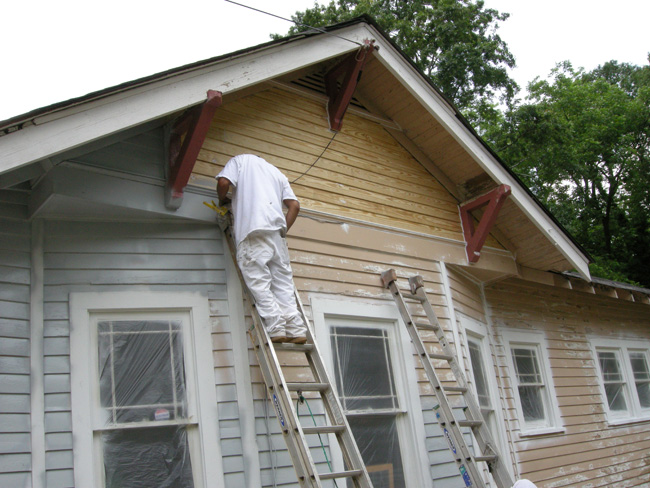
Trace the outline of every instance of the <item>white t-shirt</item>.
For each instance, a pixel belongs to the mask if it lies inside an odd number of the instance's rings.
[[[288,180],[277,168],[258,156],[247,154],[241,154],[230,159],[222,171],[215,178],[223,177],[229,180],[233,188],[232,197],[232,209],[234,217],[234,234],[237,245],[252,232],[258,230],[282,230],[286,233],[286,221],[283,211],[283,200],[297,200]]]

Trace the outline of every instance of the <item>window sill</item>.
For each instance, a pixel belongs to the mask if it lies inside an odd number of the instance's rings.
[[[544,428],[519,432],[519,438],[528,438],[541,436],[561,434],[565,433],[566,430],[562,427],[550,427],[548,428]]]
[[[608,420],[608,426],[621,426],[625,425],[641,423],[650,422],[650,416],[643,416],[645,417],[624,418]]]

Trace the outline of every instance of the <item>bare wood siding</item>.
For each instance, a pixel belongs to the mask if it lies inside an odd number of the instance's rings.
[[[31,229],[29,223],[19,220],[8,220],[0,217],[0,486],[28,486],[31,482],[31,457],[30,380],[30,278],[31,260],[30,249]],[[16,212],[10,212],[16,217]]]
[[[157,291],[200,291],[211,299],[216,369],[226,367],[230,359],[222,349],[228,343],[227,334],[218,327],[219,315],[227,309],[223,249],[216,226],[180,224],[48,221],[45,228],[44,260],[45,272],[45,344],[45,413],[47,488],[73,486],[73,470],[70,392],[69,308],[68,299],[70,292],[142,290]],[[221,382],[216,388],[233,388],[222,375],[217,374]],[[228,441],[224,440],[224,455],[230,454]],[[225,417],[223,427],[229,427],[230,417]],[[237,463],[233,462],[225,467],[236,469]]]
[[[282,170],[291,181],[298,180],[292,185],[304,208],[312,209],[365,221],[463,241],[457,203],[445,189],[378,124],[350,113],[346,115],[342,130],[338,133],[321,159],[310,168],[331,140],[333,133],[329,131],[323,104],[277,89],[273,88],[226,104],[218,109],[194,170],[191,184],[214,189],[214,177],[231,156],[246,152],[257,153]],[[490,245],[498,245],[491,239]]]
[[[486,294],[497,335],[504,328],[543,330],[548,342],[547,359],[550,363],[564,433],[537,437],[520,437],[515,431],[514,438],[521,475],[537,482],[538,486],[569,487],[644,486],[650,483],[650,471],[647,466],[647,458],[650,447],[650,421],[617,426],[610,426],[605,418],[603,400],[598,385],[598,374],[587,337],[622,338],[650,340],[650,318],[647,305],[631,303],[603,296],[594,295],[512,279],[486,287]],[[506,400],[512,406],[514,402],[512,385],[505,385]],[[507,374],[505,351],[500,347],[499,366]],[[513,406],[509,414],[511,419],[517,419]]]

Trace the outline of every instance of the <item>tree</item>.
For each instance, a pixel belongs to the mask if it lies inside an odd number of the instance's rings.
[[[638,67],[611,61],[590,72],[574,70],[569,62],[560,63],[552,72],[549,80],[536,80],[529,84],[527,100],[504,115],[500,129],[490,131],[486,136],[504,159],[522,178],[553,213],[595,258],[593,269],[595,275],[620,281],[625,280],[650,285],[650,128],[650,67]]]
[[[465,116],[477,126],[482,127],[497,116],[497,104],[511,101],[519,88],[507,73],[507,68],[515,67],[515,61],[506,44],[497,34],[498,22],[507,20],[509,14],[502,14],[493,9],[485,9],[483,0],[337,0],[333,0],[327,5],[314,4],[314,8],[295,14],[292,18],[297,24],[289,30],[289,35],[307,30],[311,27],[321,27],[344,21],[366,14],[374,18],[378,24],[448,98],[452,100]]]

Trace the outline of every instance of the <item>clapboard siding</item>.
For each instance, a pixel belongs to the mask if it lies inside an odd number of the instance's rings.
[[[31,459],[30,380],[30,334],[29,319],[30,315],[31,229],[30,224],[17,218],[22,212],[12,212],[3,213],[3,217],[14,217],[11,221],[0,217],[0,486],[27,486],[30,482]]]
[[[514,392],[509,381],[504,381],[504,394],[509,405],[510,425],[514,425],[513,438],[521,475],[538,482],[540,486],[566,487],[607,486],[639,486],[650,483],[650,473],[647,468],[647,454],[650,447],[650,422],[640,422],[622,425],[609,425],[606,419],[604,401],[599,388],[598,374],[588,337],[643,340],[646,345],[650,339],[650,318],[645,304],[632,303],[603,296],[536,284],[517,279],[511,279],[485,287],[485,291],[496,335],[500,338],[503,329],[542,330],[546,338],[545,360],[549,362],[555,388],[552,393],[557,399],[564,433],[533,438],[519,436],[514,406]],[[497,361],[502,372],[507,375],[505,351],[500,346]]]
[[[379,230],[368,230],[363,242],[355,241],[354,247],[338,241],[334,234],[317,235],[308,232],[306,237],[289,234],[288,239],[296,285],[309,314],[309,298],[313,293],[319,296],[344,297],[358,300],[363,303],[393,303],[390,293],[381,286],[380,272],[393,268],[398,273],[400,286],[407,286],[407,278],[417,274],[423,276],[427,293],[450,343],[455,345],[439,262],[420,256],[396,235]],[[432,409],[437,403],[429,382],[414,350],[414,354],[405,366],[416,368],[417,382],[424,421],[425,439],[430,474],[438,487],[457,486],[459,479],[457,470]],[[424,332],[423,337],[427,348],[432,352],[440,352],[434,335]],[[381,241],[400,243],[400,253],[382,251]],[[447,364],[439,363],[440,375],[444,381],[452,377]],[[422,309],[413,311],[416,318],[424,320],[424,313]],[[295,365],[293,374],[300,375],[300,365]],[[450,399],[454,405],[458,405],[458,398]]]
[[[44,236],[44,352],[45,430],[47,482],[48,488],[60,488],[73,486],[73,479],[70,387],[69,296],[71,292],[105,292],[126,290],[180,292],[184,291],[201,292],[209,297],[216,358],[223,362],[228,344],[224,337],[228,335],[219,329],[221,311],[226,310],[225,266],[220,233],[215,226],[187,224],[51,221],[46,221]]]
[[[218,109],[194,170],[192,184],[214,189],[214,177],[231,157],[239,153],[252,152],[264,157],[287,175],[303,207],[375,223],[463,241],[457,204],[453,197],[379,124],[349,113],[341,131],[332,139],[334,133],[329,131],[324,104],[275,88],[271,88],[224,105]],[[327,146],[327,151],[312,167]],[[499,246],[493,239],[489,244]]]

